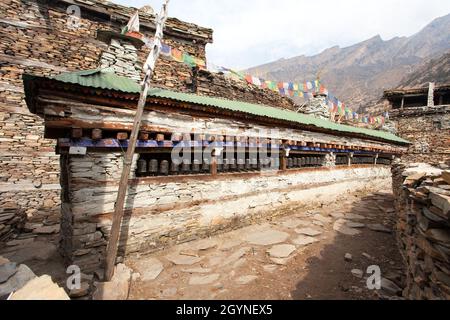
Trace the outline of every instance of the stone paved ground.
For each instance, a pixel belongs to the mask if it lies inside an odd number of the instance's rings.
[[[134,270],[129,299],[258,299],[376,299],[393,297],[400,292],[403,280],[401,259],[392,230],[394,223],[393,199],[390,191],[380,191],[380,193],[345,195],[346,200],[315,210],[306,211],[299,208],[293,208],[282,217],[205,240],[197,241],[173,247],[165,251],[147,256],[131,257],[125,263]],[[372,265],[380,266],[383,278],[383,291],[373,291],[366,288],[366,269]]]
[[[128,299],[257,299],[377,299],[396,295],[402,286],[404,269],[392,230],[394,223],[393,199],[389,190],[371,194],[359,193],[352,195],[342,195],[346,200],[314,210],[292,208],[273,220],[207,239],[176,246],[155,254],[127,259],[126,264],[134,270]],[[1,249],[0,254],[17,263],[25,263],[38,275],[49,274],[60,286],[64,286],[67,277],[62,259],[57,251],[57,235],[36,237],[31,243],[25,239],[19,244]],[[365,272],[370,265],[381,266],[384,290],[380,292],[365,289]]]

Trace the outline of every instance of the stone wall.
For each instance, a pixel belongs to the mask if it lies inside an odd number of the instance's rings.
[[[6,206],[11,202],[16,203],[26,210],[29,218],[46,217],[59,208],[59,157],[54,154],[54,141],[44,139],[44,128],[42,120],[29,112],[25,104],[22,75],[28,73],[39,75],[55,75],[62,72],[98,68],[101,54],[108,49],[107,44],[95,39],[98,29],[118,31],[125,25],[133,9],[101,1],[41,1],[1,0],[0,5],[0,92],[0,207]],[[171,18],[168,22],[164,42],[175,48],[199,58],[205,59],[206,44],[212,41],[212,30],[203,28]],[[280,106],[289,106],[288,102],[274,93],[240,87],[239,89],[220,76],[210,75],[215,80],[199,81],[200,93],[205,95],[207,86],[212,86],[208,94],[234,99],[241,99]],[[162,87],[187,92],[193,92],[193,70],[185,64],[163,58],[158,61],[154,78],[154,85]],[[81,5],[81,19],[77,28],[73,29],[67,23],[69,17],[66,10],[72,2]],[[154,31],[150,26],[155,17],[141,13],[142,31],[146,36],[152,36]],[[139,52],[139,60],[143,61],[149,50],[145,48]]]
[[[398,130],[398,135],[412,143],[408,151],[402,158],[405,162],[416,163],[424,162],[436,164],[443,163],[450,164],[450,107],[441,107],[438,112],[427,112],[423,109],[409,110],[402,114],[394,113],[392,118],[395,122]]]
[[[397,236],[400,249],[407,267],[407,287],[403,293],[406,298],[416,300],[450,300],[450,185],[450,173],[427,165],[421,165],[417,167],[400,163],[396,163],[393,167],[393,186],[396,200],[395,204],[398,217],[397,230]]]
[[[345,194],[365,188],[369,189],[380,183],[390,179],[390,168],[383,166],[361,166],[357,167],[290,170],[282,173],[274,172],[265,173],[223,174],[216,176],[185,176],[145,178],[134,180],[129,190],[126,203],[127,212],[123,223],[120,246],[121,255],[137,252],[143,253],[159,250],[171,245],[209,236],[260,221],[283,213],[283,208],[287,206],[298,205],[299,209],[310,206],[321,205],[340,198]],[[69,264],[73,263],[81,266],[84,272],[91,272],[101,267],[112,222],[112,214],[117,194],[117,184],[121,169],[120,154],[89,153],[87,157],[71,156],[62,156],[64,194],[62,231],[63,237],[62,249]]]
[[[295,110],[295,105],[292,100],[268,89],[262,89],[250,84],[243,80],[239,81],[221,74],[216,74],[203,70],[194,72],[193,82],[193,91],[198,94],[215,97],[221,97],[233,100],[238,100],[258,104],[262,104],[291,110]]]

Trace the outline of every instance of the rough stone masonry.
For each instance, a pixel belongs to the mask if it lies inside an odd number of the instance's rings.
[[[398,243],[407,268],[407,287],[403,293],[406,298],[416,300],[450,300],[450,226],[449,222],[450,212],[450,171],[444,171],[438,168],[423,164],[417,165],[398,163],[392,168],[396,203],[396,208],[398,217],[397,230]]]

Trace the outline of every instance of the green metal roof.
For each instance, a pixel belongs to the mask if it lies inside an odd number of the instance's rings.
[[[176,101],[211,107],[250,114],[258,116],[281,120],[313,126],[324,129],[346,133],[361,134],[366,136],[404,144],[408,144],[409,142],[391,133],[339,124],[326,120],[320,119],[307,115],[264,105],[255,104],[218,98],[209,97],[154,88],[149,91],[149,97],[164,98]],[[69,83],[92,88],[111,90],[127,93],[140,93],[140,85],[128,78],[119,76],[112,72],[96,69],[98,70],[91,70],[68,73],[64,73],[50,78],[64,83]]]

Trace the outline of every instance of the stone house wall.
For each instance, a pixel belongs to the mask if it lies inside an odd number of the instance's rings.
[[[396,116],[392,119],[395,121],[398,131],[398,135],[407,140],[412,142],[412,144],[407,152],[402,158],[405,161],[411,163],[421,163],[421,162],[437,164],[444,163],[450,164],[450,108],[447,107],[443,112],[433,113],[429,113],[418,110],[409,115],[401,116]]]

